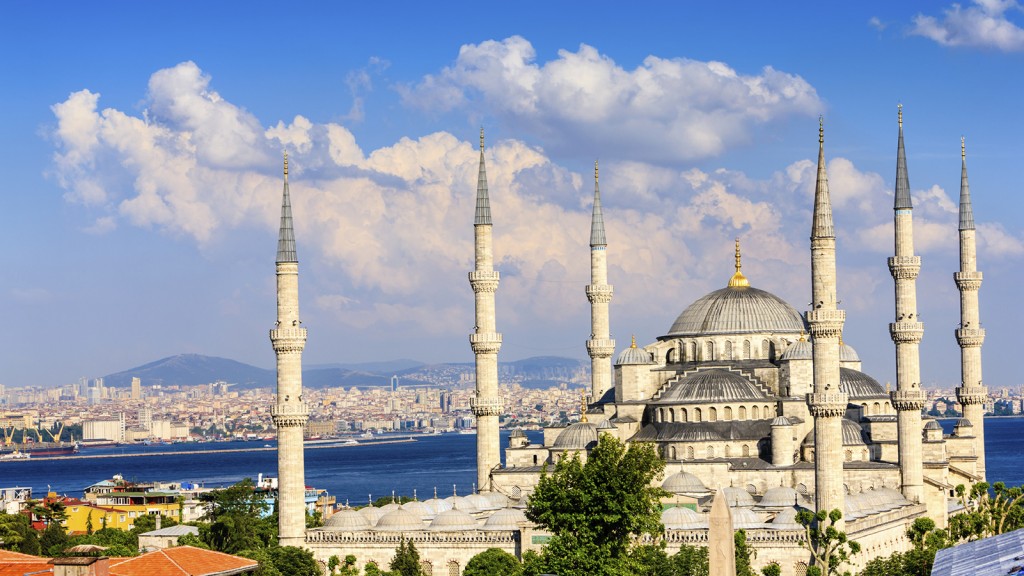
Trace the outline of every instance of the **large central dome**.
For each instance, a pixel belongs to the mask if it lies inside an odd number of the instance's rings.
[[[805,330],[805,323],[800,313],[787,303],[771,293],[746,285],[731,285],[725,288],[711,292],[687,307],[678,317],[668,332],[667,337],[691,337],[709,335],[756,333],[799,333]]]

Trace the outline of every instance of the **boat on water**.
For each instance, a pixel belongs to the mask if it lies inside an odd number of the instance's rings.
[[[13,444],[0,446],[0,458],[17,453],[24,454],[36,457],[51,456],[65,456],[72,455],[78,452],[79,448],[77,443],[61,442],[29,442],[31,443]]]
[[[15,450],[16,451],[0,454],[0,461],[27,460],[31,458],[31,454],[22,452]]]
[[[477,433],[477,431],[474,427],[469,429],[462,429],[458,430],[458,433],[468,435]]]
[[[350,438],[341,442],[342,445],[358,445],[359,443],[357,440]]]

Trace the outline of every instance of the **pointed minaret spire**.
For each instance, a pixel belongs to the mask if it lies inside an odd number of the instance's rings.
[[[594,170],[594,204],[593,208],[590,243],[591,255],[591,283],[586,286],[586,294],[591,304],[591,336],[586,342],[587,352],[591,358],[591,402],[598,402],[612,386],[612,371],[610,358],[615,349],[615,341],[610,338],[609,304],[613,294],[613,287],[607,283],[607,245],[601,204],[600,199],[598,163],[595,159]]]
[[[487,179],[484,155],[484,129],[480,128],[480,151],[478,181],[477,195],[476,202],[475,225],[492,225]]]
[[[598,183],[599,179],[599,173],[598,162],[595,160],[594,171],[594,178],[595,182],[594,193],[594,202],[592,216],[592,220],[590,244],[591,247],[603,246],[607,246],[600,196],[600,192]]]
[[[981,327],[979,307],[979,292],[983,279],[983,273],[977,269],[976,234],[968,185],[964,139],[961,139],[962,168],[959,221],[960,271],[954,274],[954,279],[960,293],[961,311],[960,327],[954,332],[961,351],[961,384],[956,390],[957,397],[963,408],[964,418],[971,423],[974,439],[974,453],[976,457],[974,473],[984,482],[986,477],[985,436],[984,424],[985,404],[988,398],[987,389],[982,382],[982,347],[985,337],[985,330]]]
[[[807,395],[808,409],[814,421],[815,506],[818,511],[845,510],[845,497],[843,471],[843,456],[842,419],[847,406],[848,396],[840,387],[840,339],[845,319],[845,312],[837,307],[836,245],[823,148],[823,119],[819,118],[819,147],[818,172],[811,237],[812,309],[805,314],[811,335],[813,366],[813,392]]]
[[[834,229],[824,154],[823,118],[819,116],[819,151],[812,228],[812,237],[827,238],[834,238]]]
[[[892,403],[897,410],[898,454],[901,476],[901,490],[905,498],[914,503],[923,503],[922,410],[925,398],[920,381],[919,344],[923,336],[924,327],[917,316],[916,279],[920,271],[921,258],[914,254],[912,209],[905,154],[902,118],[902,105],[899,106],[899,124],[898,151],[895,195],[894,228],[895,255],[887,261],[895,286],[895,322],[890,324],[890,334],[896,349],[896,362],[897,390],[891,393]]]
[[[902,117],[902,104],[898,104],[898,111],[899,134],[898,139],[896,183],[894,209],[912,209],[912,201],[911,199],[904,144]]]
[[[295,241],[292,218],[290,196],[288,182],[288,156],[286,151],[284,154],[284,165],[283,172],[284,176],[283,193],[280,226],[277,256],[277,262],[297,262],[297,258]]]
[[[730,287],[749,287],[750,284],[747,278],[743,275],[741,270],[742,266],[741,259],[740,242],[739,238],[736,238],[735,243],[735,273],[730,279],[728,285]]]
[[[962,167],[960,196],[959,213],[959,230],[974,230],[975,227],[969,189],[965,150],[965,139],[961,136],[961,145]]]

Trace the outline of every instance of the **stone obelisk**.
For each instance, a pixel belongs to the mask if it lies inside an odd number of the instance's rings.
[[[736,576],[734,532],[730,510],[723,490],[719,489],[714,499],[709,518],[709,547],[708,551],[709,567],[709,576]]]

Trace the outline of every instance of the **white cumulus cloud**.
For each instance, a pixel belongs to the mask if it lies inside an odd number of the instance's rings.
[[[1024,50],[1024,28],[1009,19],[1008,13],[1021,13],[1021,5],[1015,0],[974,0],[974,4],[965,8],[956,2],[944,10],[941,18],[922,14],[918,14],[914,19],[911,33],[928,38],[942,45],[954,47],[971,47],[992,48],[1007,52]]]

